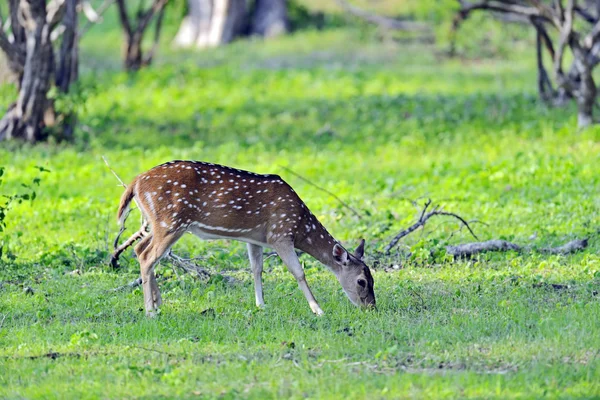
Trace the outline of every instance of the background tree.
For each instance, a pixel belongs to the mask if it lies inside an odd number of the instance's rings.
[[[53,102],[48,96],[49,90],[54,83],[60,93],[67,94],[73,82],[77,80],[78,73],[77,0],[52,0],[47,5],[45,0],[9,0],[9,21],[11,32],[10,37],[4,30],[0,30],[0,47],[6,55],[11,70],[15,75],[19,92],[17,101],[10,106],[0,122],[0,140],[6,139],[19,138],[32,142],[45,138],[47,134],[46,128],[61,123],[62,133],[67,138],[73,134],[74,115],[56,115]],[[52,40],[57,37],[62,33],[62,41],[56,58]],[[4,24],[4,17],[0,14],[0,23]]]
[[[600,2],[594,1],[556,0],[552,1],[514,0],[487,0],[475,2],[459,0],[460,9],[454,21],[455,30],[473,11],[484,11],[503,15],[526,22],[535,29],[537,39],[536,54],[538,73],[538,90],[541,98],[548,103],[554,105],[564,104],[568,99],[575,99],[578,109],[578,127],[585,127],[594,123],[593,112],[596,104],[597,88],[592,71],[600,62]],[[544,62],[544,50],[550,56],[552,63],[552,76],[547,72]],[[566,50],[570,51],[572,60],[568,68],[563,68]]]
[[[181,47],[215,47],[230,42],[237,36],[248,34],[264,37],[272,37],[284,34],[288,30],[287,7],[286,0],[257,0],[250,4],[243,0],[188,0],[188,14],[183,20],[174,41],[175,45]]]
[[[124,0],[116,0],[121,25],[125,36],[124,66],[126,70],[133,71],[139,70],[143,66],[150,64],[158,46],[158,41],[160,37],[162,22],[164,15],[165,7],[169,0],[153,0],[149,8],[144,10],[145,1],[140,1],[134,17],[130,16]],[[147,29],[150,25],[156,18],[154,39],[152,47],[148,53],[144,56],[142,46],[142,40]]]

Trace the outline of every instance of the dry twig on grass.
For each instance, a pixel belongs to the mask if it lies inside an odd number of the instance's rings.
[[[474,238],[478,240],[478,239],[466,220],[460,216],[454,213],[443,211],[440,206],[434,206],[432,210],[428,212],[427,211],[432,202],[429,198],[422,209],[422,210],[418,221],[409,227],[398,233],[386,247],[384,251],[388,255],[392,248],[396,246],[399,240],[421,227],[423,227],[430,218],[437,215],[448,216],[458,219],[469,231]]]
[[[314,187],[326,193],[334,198],[344,207],[348,209],[356,216],[360,219],[363,217],[358,213],[358,211],[349,205],[332,192],[314,183],[308,179],[288,168],[280,165],[280,167]]]
[[[446,249],[447,253],[457,258],[467,258],[482,252],[497,251],[515,251],[519,252],[524,251],[530,251],[534,249],[531,246],[523,247],[513,243],[502,240],[491,240],[484,242],[477,242],[455,245],[457,246],[447,246]],[[559,247],[542,248],[537,250],[542,253],[562,255],[566,255],[585,249],[588,245],[588,238],[571,241]]]
[[[483,252],[502,251],[515,251],[519,252],[535,250],[542,253],[562,255],[570,254],[585,249],[588,245],[588,239],[584,238],[571,241],[561,246],[535,249],[531,246],[522,246],[503,240],[496,239],[480,242],[475,242],[460,244],[452,246],[446,246],[446,253],[456,258],[467,258]],[[385,254],[389,254],[392,248],[398,244],[399,240],[425,225],[430,218],[436,215],[450,216],[459,220],[462,225],[466,227],[474,238],[478,239],[466,220],[457,214],[444,211],[437,205],[427,212],[432,203],[429,198],[421,211],[419,219],[412,225],[398,233],[385,248]],[[479,221],[469,221],[476,222],[483,223]]]

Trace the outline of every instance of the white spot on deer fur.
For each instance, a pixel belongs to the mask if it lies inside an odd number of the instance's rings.
[[[206,206],[207,204],[206,200],[204,203],[203,201],[203,206]]]
[[[210,183],[213,184],[216,182],[213,180],[211,180]]]
[[[315,230],[316,230],[316,228],[315,224],[312,224],[312,229]]]
[[[248,182],[253,183],[256,181],[253,179]]]
[[[160,226],[165,228],[169,226],[163,221],[161,221],[160,224]]]
[[[167,183],[171,183],[173,181],[171,180],[167,180]]]
[[[186,188],[187,187],[184,183],[183,185],[182,183],[181,188]]]
[[[154,204],[152,198],[151,199],[151,195],[149,192],[145,192],[145,197],[152,212],[155,212]]]
[[[163,197],[161,196],[159,197],[158,198],[159,201],[163,200]]]

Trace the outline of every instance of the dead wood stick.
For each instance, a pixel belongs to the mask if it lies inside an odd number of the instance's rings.
[[[360,219],[363,217],[352,207],[342,200],[336,195],[328,190],[324,188],[319,186],[308,179],[304,177],[290,169],[284,166],[280,165],[280,167],[284,169],[293,175],[299,178],[307,183],[312,186],[328,194],[334,198],[343,206],[348,209]]]
[[[132,289],[141,285],[142,283],[142,278],[140,277],[135,280],[127,284],[116,288],[111,290],[111,291],[116,292],[124,290],[130,288]]]
[[[571,241],[561,246],[553,248],[543,248],[539,251],[543,253],[564,255],[570,254],[584,249],[588,246],[588,237],[583,239],[579,239]]]
[[[519,252],[535,250],[529,246],[525,247],[503,240],[490,240],[483,242],[476,242],[461,244],[454,246],[447,246],[446,249],[447,254],[454,256],[454,258],[467,258],[482,252],[503,251],[515,251]],[[542,248],[537,251],[542,253],[563,255],[567,255],[584,249],[588,246],[588,238],[571,241],[559,247]]]
[[[432,209],[432,211],[427,212],[428,209],[432,202],[428,199],[423,208],[417,222],[397,234],[385,248],[385,253],[389,254],[392,248],[396,246],[399,240],[421,227],[423,227],[430,218],[437,215],[450,216],[459,220],[469,231],[474,238],[478,240],[478,239],[466,220],[460,216],[454,213],[443,211],[437,206]]]
[[[173,263],[181,268],[186,272],[195,273],[200,278],[205,278],[207,279],[211,277],[211,273],[207,270],[192,263],[193,259],[189,259],[183,258],[172,253],[170,250],[167,255]]]

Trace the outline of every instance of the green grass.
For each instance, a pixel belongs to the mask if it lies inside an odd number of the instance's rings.
[[[39,174],[34,165],[47,167],[33,204],[24,203],[9,211],[0,278],[0,392],[2,398],[354,398],[592,398],[600,396],[600,290],[599,195],[600,130],[575,131],[574,109],[546,109],[536,100],[534,66],[529,53],[517,52],[507,59],[459,61],[440,58],[437,49],[377,42],[368,30],[345,28],[320,32],[306,31],[269,43],[240,41],[226,48],[197,53],[163,50],[156,66],[133,76],[118,72],[118,33],[110,31],[100,44],[89,38],[84,44],[84,82],[91,90],[74,143],[0,148],[0,164],[6,167],[2,193],[12,193]],[[266,310],[256,310],[245,247],[237,242],[202,242],[187,236],[175,246],[178,254],[202,256],[201,264],[216,273],[207,283],[176,272],[165,262],[158,272],[165,303],[157,319],[144,318],[140,289],[112,291],[137,277],[137,262],[126,251],[121,271],[112,271],[105,263],[117,229],[115,214],[121,189],[100,158],[104,155],[125,181],[161,162],[176,158],[206,160],[284,177],[335,236],[353,248],[361,237],[367,238],[367,263],[373,265],[379,312],[362,312],[352,307],[331,274],[308,256],[301,256],[309,282],[326,315],[314,318],[295,282],[276,257],[267,259],[265,278]],[[590,248],[569,257],[513,253],[485,255],[468,262],[451,262],[443,253],[444,246],[473,240],[456,222],[438,219],[403,240],[398,251],[387,257],[380,253],[396,232],[412,223],[419,213],[407,200],[428,197],[467,218],[488,223],[472,225],[481,239],[503,238],[540,247],[560,244],[574,238],[590,237]],[[362,214],[359,220],[333,198],[284,170],[283,165],[338,195]],[[1,88],[2,105],[12,101],[11,87]],[[219,274],[234,276],[237,283],[227,283]],[[139,218],[128,220],[132,232]]]

